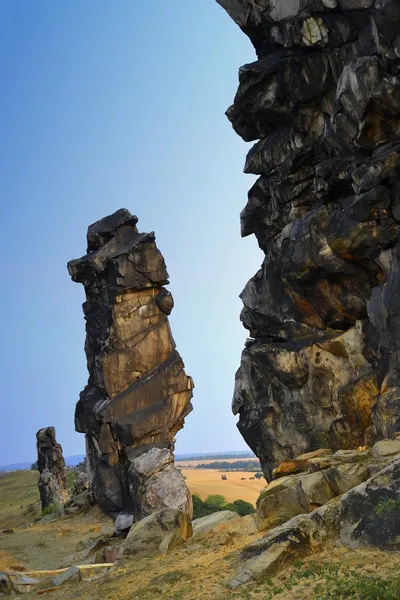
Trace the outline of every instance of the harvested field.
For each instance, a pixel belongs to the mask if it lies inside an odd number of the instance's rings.
[[[217,457],[216,458],[199,460],[183,460],[175,461],[176,465],[183,468],[194,467],[201,464],[210,464],[216,462],[221,462],[232,463],[240,461],[245,462],[253,461],[258,462],[257,457],[241,458],[221,459]]]
[[[265,479],[249,479],[254,474],[244,471],[223,471],[208,469],[182,469],[182,473],[186,478],[186,482],[190,490],[193,494],[197,494],[203,499],[212,494],[220,494],[224,496],[229,503],[238,499],[242,499],[255,504],[261,489],[267,485]],[[223,474],[227,476],[227,480],[221,480]]]

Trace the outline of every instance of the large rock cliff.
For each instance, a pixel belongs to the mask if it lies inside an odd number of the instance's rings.
[[[393,434],[400,429],[400,286],[398,233],[400,220],[400,2],[394,0],[217,0],[252,41],[259,60],[239,68],[239,89],[227,115],[237,133],[246,141],[256,141],[246,157],[245,172],[260,175],[248,194],[248,202],[241,214],[242,236],[254,234],[265,256],[261,268],[242,291],[243,308],[241,320],[250,333],[237,375],[232,409],[239,415],[238,429],[261,461],[266,478],[281,460],[328,445],[335,450],[356,447]]]
[[[173,462],[174,436],[183,426],[186,415],[191,411],[192,379],[185,374],[183,362],[175,347],[168,320],[173,304],[172,296],[163,286],[169,282],[164,259],[156,246],[154,233],[139,233],[136,227],[138,219],[123,209],[89,226],[87,236],[87,255],[68,263],[68,271],[73,280],[85,285],[86,301],[83,306],[86,323],[86,340],[85,347],[89,376],[88,384],[82,392],[76,408],[75,429],[86,434],[88,459],[92,489],[100,506],[110,513],[125,511],[132,513],[137,520],[165,506],[191,512],[191,497],[180,473],[175,468]]]

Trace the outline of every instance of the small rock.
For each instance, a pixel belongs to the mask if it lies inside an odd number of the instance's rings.
[[[237,513],[233,511],[225,510],[226,511],[221,511],[196,519],[192,522],[193,534],[193,540],[208,534],[210,531],[215,532],[220,530],[228,523],[233,520],[241,520]]]
[[[6,529],[2,529],[0,533],[5,534],[13,534],[14,532],[14,530],[10,528],[4,528]]]
[[[132,527],[133,523],[133,514],[123,513],[117,516],[114,526],[116,531],[119,532],[128,530]]]
[[[120,550],[120,548],[116,546],[106,546],[104,549],[104,562],[108,563],[112,563],[115,562],[119,554]]]
[[[70,581],[80,581],[81,575],[80,577],[80,572],[79,567],[75,566],[71,566],[71,567],[56,577],[55,577],[53,581],[55,586],[57,587],[63,585],[65,582]]]

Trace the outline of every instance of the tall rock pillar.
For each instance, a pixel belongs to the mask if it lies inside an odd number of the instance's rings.
[[[36,435],[37,442],[38,464],[38,468],[40,475],[38,484],[42,508],[42,510],[53,504],[60,504],[64,505],[70,498],[70,494],[67,484],[65,474],[65,463],[61,446],[56,440],[56,433],[54,427],[47,427],[39,430]]]
[[[75,425],[77,431],[85,433],[91,485],[99,505],[110,513],[129,512],[139,519],[164,506],[170,506],[191,513],[191,497],[182,476],[173,464],[174,436],[183,427],[185,418],[192,409],[191,401],[193,385],[192,379],[185,374],[183,362],[175,347],[168,319],[173,306],[172,294],[163,286],[168,284],[168,275],[163,257],[156,246],[154,233],[139,233],[135,223],[139,220],[125,208],[89,226],[87,236],[87,255],[68,263],[68,270],[73,281],[84,284],[86,298],[83,308],[86,322],[86,351],[89,380],[76,406]]]
[[[246,157],[245,172],[260,176],[248,193],[248,202],[241,214],[242,236],[254,234],[265,256],[261,268],[242,291],[243,310],[240,318],[250,334],[237,375],[232,409],[239,415],[238,427],[248,444],[260,458],[266,478],[280,461],[323,446],[346,449],[370,443],[377,438],[392,436],[400,427],[400,284],[398,239],[400,218],[400,3],[396,0],[217,0],[252,41],[259,60],[239,68],[239,89],[227,115],[237,133],[246,141],[256,141]]]

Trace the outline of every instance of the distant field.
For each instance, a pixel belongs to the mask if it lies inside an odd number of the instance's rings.
[[[190,466],[194,467],[200,464],[209,464],[217,461],[221,461],[229,463],[240,461],[248,462],[251,460],[258,460],[253,457],[249,457],[245,458],[241,458],[221,459],[217,458],[198,460],[179,460],[174,463],[183,468]]]
[[[182,469],[182,473],[186,478],[186,482],[191,492],[198,495],[203,499],[212,494],[220,494],[224,496],[229,503],[238,499],[242,499],[255,504],[261,489],[266,486],[266,481],[263,479],[248,480],[252,473],[247,472],[233,471],[226,471],[227,480],[220,479],[223,472],[210,469]],[[245,477],[245,480],[240,479]]]

